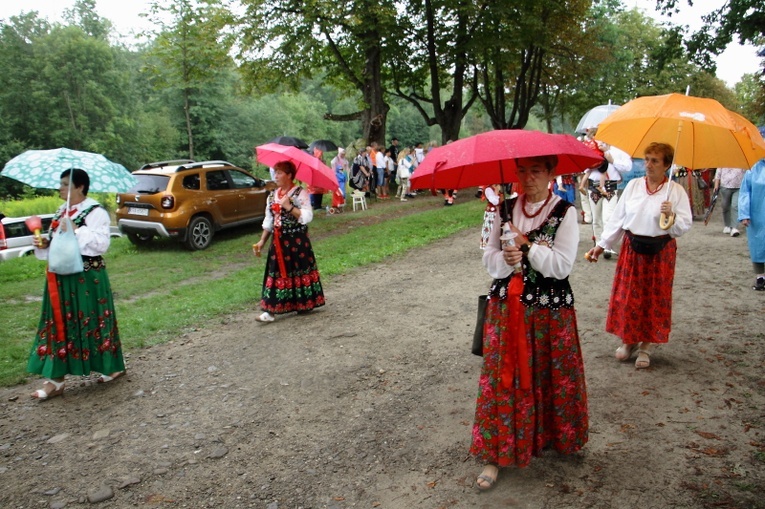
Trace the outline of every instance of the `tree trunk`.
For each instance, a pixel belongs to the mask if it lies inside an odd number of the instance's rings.
[[[184,90],[184,111],[186,123],[188,142],[189,159],[194,160],[194,149],[192,129],[192,125],[190,115],[190,91],[187,87]]]
[[[371,44],[366,50],[366,63],[363,76],[362,91],[364,101],[367,106],[362,113],[362,131],[367,143],[377,142],[381,146],[385,146],[386,124],[387,116],[390,106],[384,101],[384,92],[381,81],[381,52],[378,44]]]

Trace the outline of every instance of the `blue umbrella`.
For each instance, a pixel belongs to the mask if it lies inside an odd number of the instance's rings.
[[[87,172],[90,180],[89,190],[93,192],[125,192],[137,184],[136,178],[122,165],[112,162],[102,155],[93,153],[73,150],[64,148],[47,150],[29,150],[10,160],[5,166],[0,175],[13,179],[35,188],[50,189],[59,189],[60,176],[63,171],[74,168],[78,168]]]

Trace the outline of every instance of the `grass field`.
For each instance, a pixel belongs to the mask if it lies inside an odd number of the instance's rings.
[[[251,245],[260,238],[260,227],[245,227],[234,230],[219,232],[208,250],[191,252],[173,241],[159,240],[147,247],[137,249],[125,238],[114,239],[105,257],[114,294],[122,341],[127,351],[163,342],[194,328],[204,328],[212,320],[228,314],[258,307],[265,261],[252,255]],[[442,207],[440,199],[422,196],[405,203],[372,204],[368,211],[326,216],[319,211],[309,228],[324,285],[331,285],[332,277],[391,256],[399,256],[409,251],[467,228],[475,228],[477,243],[484,204],[465,191],[465,198],[452,207]],[[38,324],[46,264],[31,256],[0,263],[0,325],[0,385],[9,386],[26,380],[26,364],[30,346]]]

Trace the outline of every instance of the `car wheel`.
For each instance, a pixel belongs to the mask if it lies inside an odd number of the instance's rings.
[[[213,238],[214,232],[211,222],[205,217],[199,216],[194,218],[193,218],[189,225],[185,245],[191,250],[203,250],[209,246]]]
[[[141,246],[148,245],[153,239],[153,235],[149,234],[128,233],[127,235],[131,243],[137,246]]]

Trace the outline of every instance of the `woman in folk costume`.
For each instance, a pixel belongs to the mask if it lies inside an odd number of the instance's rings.
[[[482,192],[482,199],[487,202],[482,225],[482,231],[480,245],[480,249],[485,249],[489,241],[492,226],[494,222],[499,205],[503,198],[502,193],[502,186],[496,183],[495,185],[487,186],[481,188]]]
[[[484,266],[494,279],[487,304],[484,327],[483,359],[470,452],[485,466],[476,483],[479,489],[486,490],[495,484],[501,467],[515,466],[525,467],[547,447],[567,455],[579,451],[588,440],[588,412],[583,362],[579,341],[573,295],[568,279],[576,258],[579,238],[576,210],[571,204],[554,195],[549,189],[557,162],[556,156],[517,159],[517,176],[525,192],[499,207],[483,257]],[[516,235],[513,243],[503,242],[500,237],[503,227]]]
[[[292,162],[286,161],[275,164],[275,180],[278,187],[270,194],[267,201],[266,214],[262,227],[263,231],[260,241],[253,245],[253,252],[259,256],[267,239],[273,234],[273,240],[268,250],[260,306],[264,312],[255,319],[261,322],[274,322],[274,315],[292,312],[305,313],[325,304],[324,295],[314,254],[308,234],[307,224],[313,219],[313,210],[308,192],[294,183],[297,170]]]
[[[43,400],[63,394],[65,374],[84,376],[93,372],[102,373],[97,382],[108,382],[125,374],[125,366],[110,282],[103,257],[110,245],[110,218],[108,213],[97,201],[87,197],[91,180],[85,170],[73,169],[62,172],[59,190],[61,198],[69,201],[59,208],[53,218],[49,234],[35,238],[35,254],[38,259],[48,260],[50,244],[63,217],[68,216],[73,224],[84,270],[75,274],[59,275],[48,271],[42,306],[42,313],[37,333],[28,362],[28,371],[47,377],[42,389],[35,391],[31,397]]]
[[[663,143],[652,143],[645,150],[645,177],[631,180],[626,187],[614,212],[606,225],[599,241],[585,256],[589,261],[596,262],[600,254],[623,239],[622,250],[618,258],[606,322],[606,331],[618,336],[622,342],[615,355],[618,361],[627,361],[637,349],[636,369],[642,369],[650,367],[650,357],[656,344],[668,343],[671,325],[672,288],[674,279],[677,245],[675,239],[690,230],[692,223],[692,212],[687,194],[680,185],[668,180],[667,173],[674,157],[674,147]],[[663,229],[660,225],[661,215],[669,219],[669,228]]]

